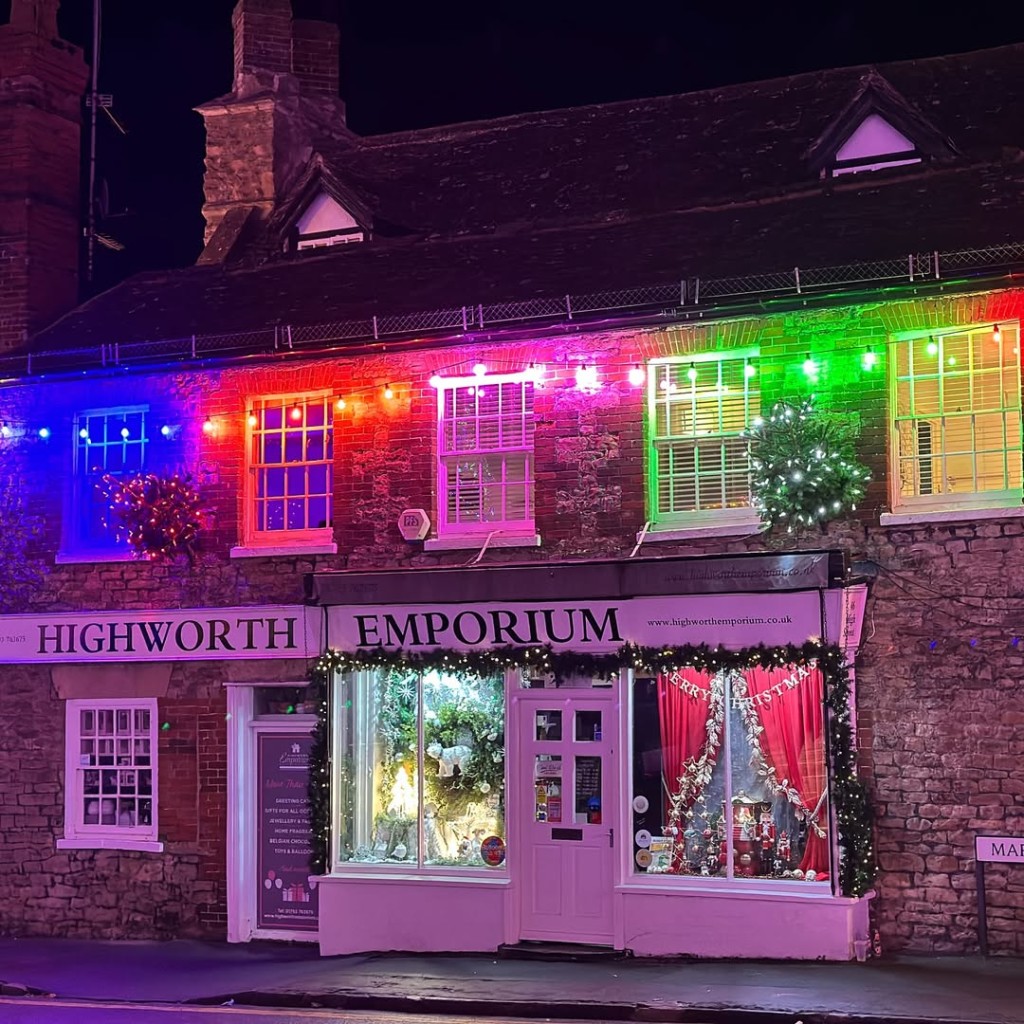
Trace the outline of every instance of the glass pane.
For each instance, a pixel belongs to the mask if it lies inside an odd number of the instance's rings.
[[[480,845],[492,835],[505,840],[504,811],[504,695],[502,679],[478,679],[429,671],[422,677],[424,718],[424,864],[485,868]]]
[[[602,712],[598,710],[578,710],[575,715],[575,740],[585,742],[600,741],[602,737]]]
[[[600,756],[575,756],[575,778],[574,782],[575,802],[575,823],[602,824],[602,760]]]
[[[480,846],[493,835],[504,841],[504,697],[502,680],[426,673],[421,680],[414,675],[392,671],[361,675],[346,685],[339,721],[340,762],[338,780],[342,810],[337,828],[341,861],[412,867],[422,864],[485,868]],[[422,686],[424,750],[419,750],[419,703]],[[423,834],[422,856],[417,843]]]
[[[691,670],[653,679],[637,679],[633,691],[633,791],[634,861],[637,871],[722,877],[730,873],[739,881],[750,878],[824,882],[829,872],[828,808],[823,736],[821,675],[787,668],[713,677]],[[787,779],[787,790],[769,784],[770,778]]]
[[[559,823],[563,821],[562,768],[562,756],[541,754],[536,756],[534,768],[535,792],[535,820],[540,822]]]
[[[560,741],[562,737],[562,710],[539,710],[535,713],[536,739],[540,741]]]

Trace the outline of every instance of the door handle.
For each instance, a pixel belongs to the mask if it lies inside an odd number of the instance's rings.
[[[614,848],[614,829],[610,829],[608,834],[609,836],[609,846]]]

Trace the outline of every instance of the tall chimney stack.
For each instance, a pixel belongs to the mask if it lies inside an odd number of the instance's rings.
[[[339,97],[339,34],[336,22],[294,19],[290,0],[237,0],[232,17],[234,32],[234,81],[232,94],[197,107],[204,118],[207,133],[204,218],[207,244],[224,222],[224,233],[241,230],[242,219],[254,210],[266,217],[308,162],[316,141],[333,132],[339,137],[346,136],[344,103]],[[199,259],[206,260],[225,249],[219,244]]]
[[[0,351],[18,346],[77,304],[81,225],[81,185],[80,178],[81,102],[89,72],[80,50],[57,37],[57,0],[12,0],[10,22],[0,26],[0,183]]]

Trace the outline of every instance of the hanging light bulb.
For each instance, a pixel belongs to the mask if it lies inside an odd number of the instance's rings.
[[[947,364],[950,366],[954,366],[958,363],[955,355],[950,355],[947,360]]]
[[[811,357],[810,353],[808,353],[802,365],[803,372],[808,378],[812,378],[816,376],[818,372],[818,366],[815,360]]]
[[[926,346],[926,354],[933,357],[937,355],[940,348],[933,338],[930,338]]]
[[[992,335],[993,343],[1000,344],[1002,340],[1002,334],[1000,325],[998,324],[993,325]]]
[[[170,437],[172,432],[172,428],[167,424],[161,425],[160,431],[161,435],[166,438]]]
[[[208,435],[212,434],[215,429],[214,421],[208,415],[203,423],[202,428],[203,432]]]
[[[45,426],[38,429],[38,436],[46,441],[51,436],[51,432],[49,428]]]
[[[696,368],[694,364],[691,364],[687,372],[687,376],[691,383],[695,383],[697,379],[698,373]]]
[[[878,359],[878,355],[872,350],[867,350],[862,357],[862,366],[864,370],[870,372],[877,365]]]
[[[120,429],[120,436],[124,439],[128,439],[130,435],[130,432],[126,425]]]
[[[258,418],[255,412],[250,411],[247,418],[247,422],[249,427],[254,428],[258,425]]]
[[[644,384],[646,376],[644,369],[638,364],[632,367],[629,371],[628,378],[630,385],[637,387]]]
[[[346,408],[346,402],[343,397],[339,397],[336,402],[336,410],[340,412]]]
[[[429,382],[430,386],[436,389],[442,388],[443,382],[443,378],[439,375],[436,374],[430,377]]]
[[[472,367],[472,371],[474,375],[479,376],[477,377],[486,375],[487,369],[485,365],[481,363],[477,363]]]
[[[300,405],[296,403],[291,409],[289,414],[291,419],[296,422],[302,419],[302,409]]]
[[[744,373],[746,378],[751,378],[756,375],[757,369],[755,365],[751,363],[747,363],[744,368]]]
[[[12,431],[11,427],[8,423],[4,422],[0,426],[0,436],[7,438],[12,437]]]
[[[394,397],[394,393],[389,383],[387,383],[383,391],[383,397],[388,400],[390,400]]]
[[[527,373],[536,386],[541,386],[543,382],[545,374],[545,368],[542,363],[541,365],[531,361],[529,365]]]
[[[577,387],[581,390],[596,390],[598,387],[598,371],[595,365],[582,364],[577,370],[575,375]]]

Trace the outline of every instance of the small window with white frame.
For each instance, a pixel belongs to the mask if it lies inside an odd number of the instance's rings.
[[[748,441],[744,434],[760,411],[757,349],[720,352],[651,361],[648,374],[648,476],[650,517],[655,530],[755,524],[759,518],[751,505],[751,485]]]
[[[333,537],[333,404],[330,394],[262,398],[253,402],[249,412],[247,542],[254,545],[300,545],[329,542]]]
[[[523,373],[510,375],[488,374],[482,377],[438,379],[438,497],[439,531],[440,536],[483,535],[494,533],[526,535],[534,533],[534,376]]]
[[[365,234],[357,221],[338,201],[325,192],[320,192],[302,213],[295,225],[295,246],[299,251],[341,245],[364,241]]]
[[[136,699],[71,699],[66,702],[66,752],[65,845],[102,848],[157,849],[157,704],[154,698]]]
[[[74,424],[75,460],[70,513],[66,518],[63,546],[69,552],[109,555],[121,550],[127,555],[126,545],[118,539],[110,523],[109,504],[103,494],[105,476],[127,478],[146,470],[151,441],[148,435],[148,407],[140,406],[84,411],[78,414]]]
[[[892,409],[893,507],[903,512],[933,512],[965,508],[994,508],[1020,506],[1022,494],[1021,379],[1018,323],[1004,324],[899,339],[893,343],[891,364]]]

